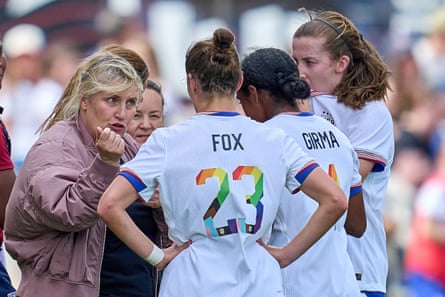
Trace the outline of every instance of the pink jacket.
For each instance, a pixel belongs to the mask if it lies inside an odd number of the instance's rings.
[[[96,212],[98,202],[102,194],[118,172],[119,168],[111,166],[100,160],[92,138],[88,133],[82,120],[59,122],[43,134],[30,150],[19,173],[6,209],[5,234],[6,249],[17,262],[22,272],[21,281],[17,291],[17,297],[51,297],[55,296],[84,297],[99,297],[100,279],[100,272],[105,240],[105,224],[99,218]],[[122,158],[124,162],[133,158],[139,147],[128,134],[124,136],[126,143],[126,149]]]

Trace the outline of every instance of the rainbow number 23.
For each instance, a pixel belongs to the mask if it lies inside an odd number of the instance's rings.
[[[251,205],[256,208],[256,219],[254,225],[246,223],[246,218],[231,218],[227,219],[227,225],[218,227],[215,227],[213,219],[221,206],[225,201],[230,191],[229,181],[227,172],[221,168],[214,168],[202,169],[196,177],[196,184],[201,185],[205,184],[208,178],[216,177],[219,182],[219,191],[206,212],[203,217],[204,224],[208,237],[214,237],[223,236],[239,232],[246,233],[255,234],[261,226],[263,215],[263,205],[260,200],[263,196],[263,173],[255,166],[238,166],[232,173],[232,181],[241,180],[244,175],[251,175],[254,179],[255,190],[253,194],[246,194],[246,203]]]

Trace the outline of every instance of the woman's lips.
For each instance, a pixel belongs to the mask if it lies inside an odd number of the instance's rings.
[[[110,124],[110,129],[111,129],[115,132],[119,134],[123,134],[125,131],[126,127],[124,125],[120,124],[112,124],[111,126]]]
[[[136,135],[135,137],[138,139],[140,139],[144,141],[146,141],[149,137],[151,135]]]

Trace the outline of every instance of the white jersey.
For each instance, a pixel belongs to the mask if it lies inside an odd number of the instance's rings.
[[[347,238],[344,226],[346,218],[345,213],[328,232],[323,235],[315,244],[293,263],[282,270],[283,274],[286,297],[296,297],[300,296],[311,297],[360,297],[361,293],[355,278],[353,267],[347,251]],[[282,113],[267,121],[268,125],[281,128],[293,138],[310,155],[315,158],[320,165],[337,183],[342,189],[346,197],[361,191],[361,177],[359,173],[359,162],[355,152],[346,136],[338,129],[322,118],[311,113]],[[317,208],[317,203],[301,192],[294,195],[283,191],[279,214],[273,228],[271,239],[271,245],[282,246],[286,244],[303,228]]]
[[[236,113],[221,113],[198,114],[183,122],[166,128],[158,128],[141,148],[135,158],[123,166],[121,173],[131,182],[144,200],[150,199],[152,191],[159,185],[161,203],[171,239],[179,245],[191,239],[192,245],[180,253],[164,270],[160,291],[160,297],[195,296],[231,296],[258,297],[283,296],[283,287],[279,264],[267,251],[256,242],[260,238],[268,241],[272,225],[277,213],[282,189],[286,187],[291,191],[295,191],[317,164],[287,135],[279,129],[268,127]]]
[[[375,166],[362,184],[367,221],[367,229],[361,238],[348,237],[348,250],[351,257],[361,290],[368,291],[386,292],[386,282],[388,270],[388,262],[386,250],[386,237],[383,222],[382,212],[394,153],[394,141],[392,117],[383,101],[368,102],[362,109],[353,109],[337,102],[337,97],[328,95],[319,95],[312,97],[311,102],[314,113],[323,117],[340,129],[349,139],[357,153],[359,158],[375,162]]]

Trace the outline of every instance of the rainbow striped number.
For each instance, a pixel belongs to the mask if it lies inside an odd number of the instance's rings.
[[[246,218],[233,218],[227,219],[227,225],[218,227],[215,227],[213,219],[221,206],[225,201],[230,191],[229,180],[227,172],[221,168],[214,168],[202,169],[196,177],[196,184],[201,185],[205,184],[208,178],[216,177],[219,182],[219,191],[206,212],[203,217],[203,220],[207,235],[210,237],[218,237],[240,232],[243,233],[255,234],[261,226],[263,215],[263,205],[260,200],[263,196],[263,174],[260,169],[255,166],[238,166],[232,173],[232,180],[234,181],[241,180],[244,175],[251,175],[254,179],[255,189],[253,194],[248,194],[245,196],[247,205],[249,204],[256,208],[256,217],[254,225],[246,223]]]
[[[334,164],[329,164],[328,171],[328,175],[340,186],[341,186],[339,178]],[[336,222],[333,226],[333,229],[336,230],[340,230],[341,227],[337,228],[337,224]]]
[[[335,165],[333,164],[329,164],[328,170],[328,174],[339,186],[341,185],[340,182],[338,175],[336,171]]]

